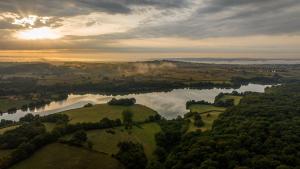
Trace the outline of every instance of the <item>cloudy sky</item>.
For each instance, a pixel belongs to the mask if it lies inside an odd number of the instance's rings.
[[[173,57],[242,57],[247,58],[251,57],[262,58],[300,58],[300,0],[295,0],[0,0],[0,60],[37,59],[54,59],[63,60],[67,59],[88,60],[107,60],[114,59],[118,60],[152,58]]]

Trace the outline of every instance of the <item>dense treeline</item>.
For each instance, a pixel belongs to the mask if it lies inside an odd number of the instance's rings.
[[[29,113],[30,114],[26,114],[23,118],[22,116],[19,121],[22,122],[29,122],[38,121],[42,122],[57,123],[62,123],[60,124],[67,123],[69,121],[69,117],[67,115],[63,114],[52,114],[45,116],[34,115]]]
[[[46,91],[50,93],[70,93],[95,92],[105,94],[117,94],[140,93],[160,91],[169,91],[173,89],[184,88],[188,87],[193,88],[210,89],[215,87],[222,88],[230,88],[232,87],[237,88],[241,85],[227,83],[223,83],[217,84],[210,82],[187,83],[179,82],[157,81],[145,81],[139,82],[141,81],[121,80],[117,80],[110,82],[99,82],[95,83],[89,82],[81,84],[55,84],[46,86],[44,85],[40,85],[36,82],[30,81],[27,85],[26,80],[24,86],[22,86],[22,79],[14,80],[7,83],[0,83],[0,96],[18,95],[22,95],[28,93],[42,93]]]
[[[186,104],[186,109],[189,109],[190,106],[196,104],[208,105],[212,105],[213,104],[206,101],[202,100],[201,101],[189,100],[191,101],[187,101]]]
[[[0,124],[0,128],[10,126],[15,124],[17,122],[10,120],[1,119]]]
[[[222,99],[223,96],[225,96],[225,94],[221,93],[220,94],[216,96],[214,103],[210,103],[206,101],[202,100],[198,101],[192,100],[186,102],[186,109],[189,109],[190,107],[190,106],[198,104],[203,105],[211,105],[219,107],[230,107],[234,105],[234,99]]]
[[[182,135],[179,144],[171,149],[169,154],[164,161],[161,161],[165,168],[174,169],[267,169],[296,169],[300,168],[300,103],[300,84],[286,85],[276,87],[272,89],[272,93],[263,94],[255,93],[246,95],[238,106],[231,107],[224,113],[214,123],[212,131],[207,133],[196,132]]]
[[[166,158],[169,153],[174,147],[180,143],[183,134],[187,131],[189,122],[181,118],[176,118],[178,119],[170,120],[163,120],[158,123],[160,124],[162,131],[154,136],[156,141],[157,147],[154,153],[155,153],[159,162],[163,162]]]
[[[3,149],[12,149],[16,148],[23,143],[25,143],[36,136],[42,134],[46,132],[45,127],[44,125],[38,122],[34,123],[26,123],[17,128],[13,130],[10,130],[6,132],[2,135],[0,135],[0,148]]]
[[[24,94],[17,96],[13,96],[16,97],[18,101],[19,100],[27,101],[30,102],[19,107],[13,106],[9,108],[6,110],[1,110],[0,108],[0,115],[5,112],[9,113],[11,114],[16,113],[17,110],[20,109],[23,111],[27,111],[28,110],[32,111],[36,109],[44,107],[46,105],[51,103],[51,101],[59,101],[64,100],[68,98],[68,94],[64,93],[57,93],[59,94],[54,93],[50,93],[46,92],[48,93],[36,94],[32,94],[34,93],[28,94]],[[3,97],[0,99],[6,99],[10,100],[9,97]]]
[[[80,147],[84,145],[82,144],[85,143],[88,139],[86,132],[83,130],[79,130],[75,132],[71,138],[67,140],[63,139],[62,138],[59,142],[64,144],[68,144],[68,145]]]
[[[214,102],[215,107],[216,106],[223,107],[229,107],[234,106],[234,99],[226,99],[222,100],[221,99],[217,100]]]
[[[276,74],[272,75],[274,76],[269,77],[265,77],[261,76],[250,78],[237,77],[233,77],[231,81],[233,82],[231,83],[238,84],[246,84],[251,83],[268,84],[272,84],[279,83],[281,78],[283,78],[280,75]]]
[[[107,103],[110,105],[114,105],[129,106],[134,105],[136,103],[136,99],[134,98],[124,98],[118,99],[114,98],[112,99]]]
[[[121,142],[118,144],[119,150],[119,151],[115,156],[120,162],[124,164],[127,169],[145,169],[145,168],[147,164],[147,159],[145,154],[144,151],[143,145],[139,144],[140,143],[126,142]]]
[[[94,92],[106,94],[120,94],[145,92],[162,91],[168,91],[173,89],[182,88],[192,88],[211,89],[216,87],[219,88],[237,88],[244,84],[253,83],[272,84],[280,82],[278,76],[274,76],[272,77],[257,77],[250,79],[245,79],[241,77],[233,77],[230,83],[224,83],[202,82],[192,82],[188,83],[184,82],[176,82],[161,80],[152,80],[136,81],[132,79],[115,79],[107,81],[95,82],[88,82],[77,84],[61,84],[43,85],[39,84],[37,80],[32,78],[16,78],[6,79],[6,83],[0,83],[0,96],[18,95],[22,95],[32,93],[37,93],[41,94],[44,93],[53,93],[57,94],[66,93],[64,94],[71,93]]]

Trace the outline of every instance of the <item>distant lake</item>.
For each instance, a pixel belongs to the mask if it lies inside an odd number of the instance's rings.
[[[25,111],[19,110],[13,114],[4,113],[0,118],[0,119],[13,120],[17,121],[26,114],[30,113],[34,114],[38,114],[42,116],[72,109],[80,108],[88,103],[97,104],[101,104],[106,103],[114,97],[117,98],[134,98],[137,100],[137,104],[141,104],[149,107],[153,109],[159,113],[159,114],[168,119],[176,118],[179,115],[184,115],[187,111],[185,106],[187,101],[192,100],[204,100],[209,102],[213,102],[215,97],[221,92],[226,93],[231,93],[232,91],[243,92],[249,91],[254,92],[264,92],[265,88],[272,85],[247,84],[249,85],[244,85],[237,89],[222,89],[218,88],[208,89],[175,89],[169,92],[156,92],[137,94],[120,95],[114,96],[110,95],[90,94],[85,94],[81,95],[75,94],[70,94],[67,99],[63,101],[53,102],[47,105],[42,108],[36,109],[33,111]]]

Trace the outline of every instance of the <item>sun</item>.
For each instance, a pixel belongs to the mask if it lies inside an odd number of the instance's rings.
[[[55,31],[54,30],[49,28],[50,27],[43,27],[39,28],[34,28],[25,30],[18,32],[17,31],[16,37],[20,39],[29,40],[34,40],[51,39],[57,39],[61,38],[61,35],[60,35]]]

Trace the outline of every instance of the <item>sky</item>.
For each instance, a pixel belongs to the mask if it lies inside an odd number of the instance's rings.
[[[179,57],[250,58],[300,58],[300,0],[295,0],[0,0],[0,61],[22,61],[47,60],[68,61],[73,60],[82,61],[137,60]]]

